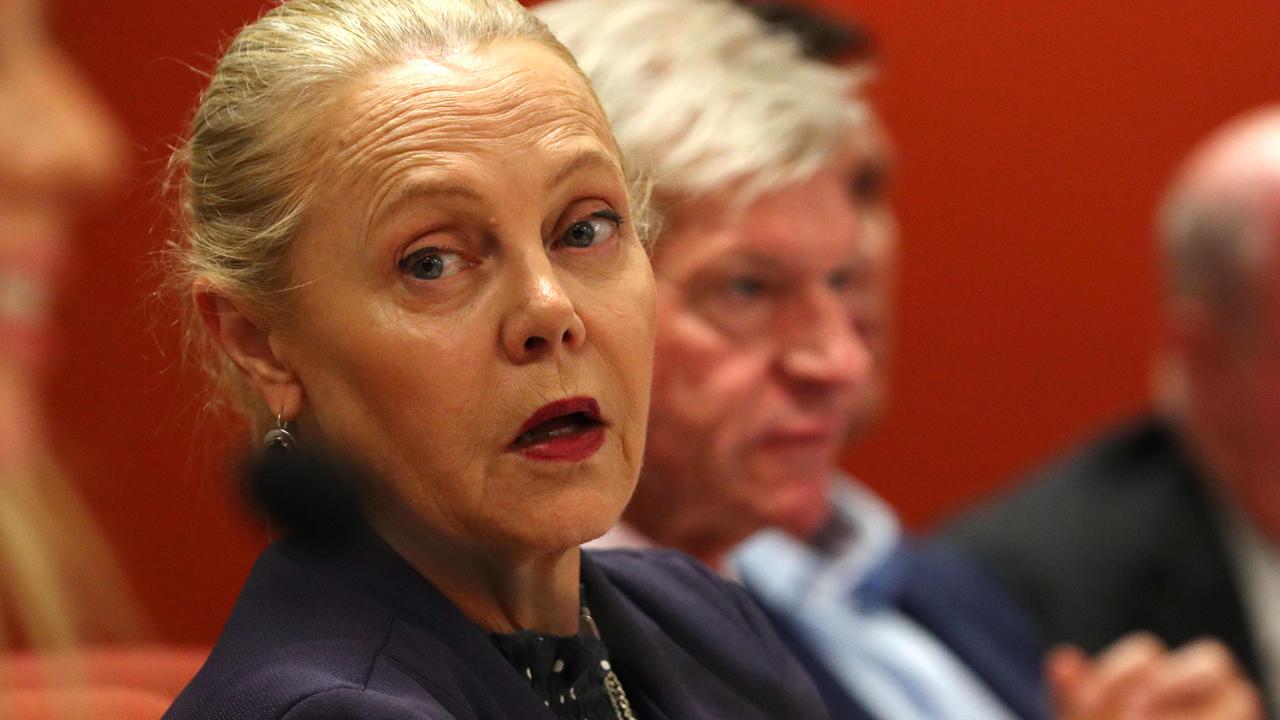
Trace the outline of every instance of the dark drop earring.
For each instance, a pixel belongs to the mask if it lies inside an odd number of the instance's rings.
[[[270,453],[287,454],[296,448],[296,441],[294,437],[286,428],[287,423],[283,421],[282,416],[278,414],[276,427],[266,433],[263,439],[265,450]]]

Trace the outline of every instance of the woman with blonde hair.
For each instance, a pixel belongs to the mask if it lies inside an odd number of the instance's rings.
[[[265,479],[291,478],[270,507],[280,519],[312,518],[305,530],[269,547],[259,559],[208,662],[169,712],[169,718],[824,718],[816,692],[743,592],[681,554],[625,552],[583,555],[578,546],[610,528],[631,495],[643,455],[653,338],[654,286],[647,253],[643,196],[629,180],[603,113],[568,52],[514,0],[286,0],[237,34],[215,70],[178,157],[185,229],[174,251],[191,318],[213,354],[211,368],[262,429],[262,445],[285,458]],[[329,512],[319,524],[308,508],[329,486],[325,472],[355,484],[346,521]],[[315,465],[320,454],[343,457],[367,480]]]

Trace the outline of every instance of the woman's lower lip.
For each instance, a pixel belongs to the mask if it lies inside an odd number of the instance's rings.
[[[555,437],[520,448],[516,452],[529,460],[571,462],[585,460],[591,456],[603,445],[605,438],[604,427],[594,426],[575,433]]]

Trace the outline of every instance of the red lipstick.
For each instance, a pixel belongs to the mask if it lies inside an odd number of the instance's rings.
[[[518,453],[530,460],[574,462],[584,460],[594,454],[604,443],[604,424],[597,400],[589,397],[576,397],[550,403],[536,410],[523,424],[509,447],[510,451]]]

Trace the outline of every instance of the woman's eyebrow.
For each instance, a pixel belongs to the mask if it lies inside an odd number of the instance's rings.
[[[483,202],[481,194],[468,184],[449,178],[428,178],[411,180],[389,194],[388,198],[374,214],[373,226],[382,223],[408,202],[428,197],[453,196],[477,202]],[[561,184],[577,173],[590,169],[605,169],[612,172],[617,170],[617,164],[611,156],[598,149],[587,149],[576,154],[557,171],[547,182],[545,187],[548,191]]]
[[[546,183],[546,190],[553,189],[577,173],[587,169],[601,168],[616,172],[618,168],[616,161],[610,156],[601,150],[592,148],[584,150],[578,153],[556,172]]]
[[[410,181],[391,193],[390,196],[374,214],[373,226],[377,226],[393,215],[408,202],[428,197],[452,196],[466,199],[476,202],[482,202],[483,198],[472,186],[453,179],[445,178],[432,179],[426,178]]]

